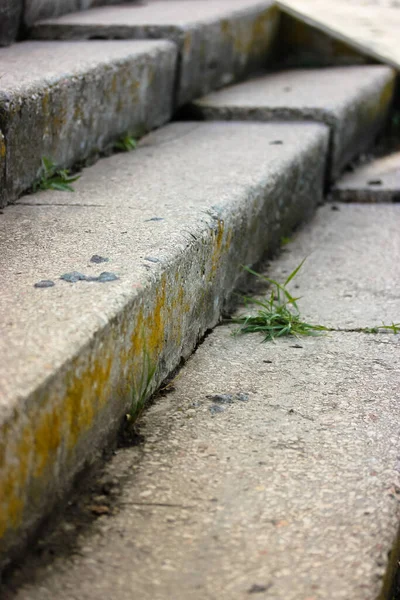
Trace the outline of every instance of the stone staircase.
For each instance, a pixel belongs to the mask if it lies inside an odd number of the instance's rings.
[[[0,442],[0,554],[3,566],[28,545],[42,521],[72,487],[74,479],[114,439],[149,360],[156,368],[148,391],[149,396],[189,355],[218,320],[234,289],[243,281],[242,264],[254,264],[278,248],[280,240],[313,215],[327,188],[353,159],[370,148],[390,116],[395,92],[395,71],[388,66],[369,64],[323,69],[281,70],[281,12],[269,1],[228,0],[163,0],[139,4],[99,8],[34,23],[30,39],[0,50],[1,207],[0,224],[1,289]],[[50,159],[56,169],[82,170],[72,193],[53,190],[31,192],[43,183],[43,158]],[[134,152],[113,152],[122,137],[141,138]]]

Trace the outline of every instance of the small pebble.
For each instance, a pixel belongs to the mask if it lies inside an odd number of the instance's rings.
[[[55,286],[55,285],[54,281],[48,280],[42,280],[34,284],[34,287],[37,288],[47,288]]]
[[[156,263],[160,262],[158,258],[156,258],[147,256],[143,258],[145,259],[143,260],[146,260],[151,262]]]
[[[92,280],[102,282],[107,282],[114,281],[119,279],[119,277],[113,273],[109,272],[103,272],[96,278]]]
[[[215,395],[211,395],[205,396],[210,400],[211,400],[216,403],[221,404],[230,404],[234,402],[233,396],[230,394],[217,394]]]
[[[104,263],[109,261],[109,259],[96,254],[91,257],[90,262],[97,264],[99,264]]]
[[[219,413],[224,412],[225,408],[216,404],[215,404],[210,407],[209,408],[209,412],[210,410],[211,414],[215,414]]]
[[[75,283],[78,281],[83,280],[87,280],[87,276],[83,274],[76,271],[71,272],[63,274],[60,278],[60,279],[70,283]]]
[[[153,222],[151,221],[155,222],[162,221],[164,220],[164,218],[158,217],[155,217],[145,220],[145,222]]]

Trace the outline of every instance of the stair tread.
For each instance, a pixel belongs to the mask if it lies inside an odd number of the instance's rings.
[[[0,199],[0,206],[12,201],[33,184],[38,175],[42,157],[47,157],[63,168],[70,166],[108,148],[123,134],[139,135],[165,123],[171,118],[173,107],[173,92],[176,61],[176,48],[171,42],[161,41],[120,41],[24,42],[0,50],[1,71],[0,84],[0,103],[1,109],[0,128],[5,138],[1,154],[3,163]]]
[[[393,98],[395,82],[395,71],[388,66],[367,66],[335,67],[319,69],[296,69],[267,74],[226,88],[208,95],[193,102],[197,114],[207,119],[244,119],[265,121],[274,119],[309,120],[323,122],[331,127],[333,147],[332,154],[332,180],[338,175],[346,163],[369,146],[387,119]]]
[[[145,137],[135,152],[112,156],[83,171],[73,193],[47,191],[24,197],[16,204],[5,208],[1,220],[1,241],[0,352],[8,357],[0,366],[0,405],[1,427],[6,450],[6,468],[3,479],[14,473],[15,490],[8,495],[2,515],[7,520],[15,493],[27,507],[30,523],[64,489],[77,469],[104,443],[104,436],[116,429],[131,395],[132,378],[139,374],[145,350],[160,364],[155,383],[160,383],[179,363],[182,356],[188,357],[204,332],[216,324],[225,299],[239,278],[242,264],[252,264],[311,212],[321,199],[328,134],[326,126],[315,124],[175,123]],[[60,276],[76,271],[88,275],[111,272],[120,279],[108,282],[60,281]],[[43,439],[36,453],[34,444],[22,447],[25,438]],[[55,282],[54,287],[35,289],[34,284],[46,279]],[[96,265],[89,261],[95,253],[110,260]],[[30,486],[42,490],[39,499]],[[279,137],[283,145],[270,145]]]
[[[32,28],[31,35],[36,38],[57,39],[76,39],[96,37],[109,38],[160,38],[172,40],[179,46],[181,59],[177,103],[181,105],[207,92],[239,79],[267,64],[274,56],[279,24],[279,11],[272,0],[199,0],[195,2],[184,0],[159,1],[152,0],[143,4],[102,7],[39,22]]]

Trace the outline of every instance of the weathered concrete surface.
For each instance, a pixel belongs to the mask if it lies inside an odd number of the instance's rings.
[[[354,66],[323,69],[297,69],[268,74],[227,88],[194,101],[192,108],[195,115],[207,119],[252,120],[264,121],[279,120],[312,120],[326,123],[332,129],[331,178],[335,178],[346,164],[355,156],[369,147],[387,119],[393,98],[395,83],[395,71],[387,66]]]
[[[24,11],[24,21],[26,26],[30,27],[37,21],[41,19],[56,17],[63,14],[80,10],[86,10],[92,7],[102,5],[108,5],[121,3],[121,0],[25,0]],[[131,4],[136,2],[139,0],[130,0]]]
[[[179,85],[177,101],[181,105],[212,90],[228,84],[243,77],[252,71],[265,67],[274,54],[279,22],[279,11],[270,0],[199,0],[195,2],[184,0],[153,1],[136,6],[103,7],[86,12],[67,15],[54,20],[39,22],[32,31],[33,37],[50,39],[115,38],[162,38],[174,41],[179,46],[181,59]]]
[[[106,504],[107,511],[86,534],[79,533],[73,555],[60,557],[32,574],[34,581],[21,586],[21,573],[15,578],[7,600],[96,600],[100,598],[158,600],[239,600],[251,597],[279,600],[373,600],[393,597],[388,594],[388,555],[395,545],[399,520],[399,430],[400,336],[335,333],[325,337],[280,340],[275,344],[262,344],[258,336],[231,337],[232,327],[223,326],[209,335],[173,382],[175,391],[157,400],[143,418],[144,446],[118,451],[101,479],[114,489],[123,486],[121,495],[99,496],[97,491],[82,501],[83,511]],[[399,247],[387,243],[395,223],[400,226],[400,207],[344,206],[334,213],[325,205],[315,223],[299,234],[267,274],[278,274],[298,264],[306,250],[311,253],[302,273],[302,305],[313,320],[323,316],[316,308],[335,321],[339,304],[345,314],[354,305],[363,309],[365,322],[372,324],[378,310],[384,319],[392,317],[386,301],[399,267]],[[63,535],[76,531],[77,524],[72,515],[61,523],[58,545],[62,548]],[[342,228],[353,235],[347,246],[348,261],[343,265]],[[212,400],[214,394],[232,394],[232,403]],[[375,295],[375,303],[365,303],[363,285]],[[353,299],[346,299],[349,278]],[[398,554],[393,550],[390,561],[395,564]],[[392,267],[393,278],[384,279]],[[388,263],[383,277],[382,262]]]
[[[336,183],[331,193],[334,200],[349,202],[400,202],[400,151],[382,158],[376,159],[364,166],[358,168],[353,172],[344,174],[342,178]]]
[[[4,134],[6,147],[5,160],[6,164],[5,185],[0,194],[0,206],[12,201],[32,184],[37,177],[41,166],[41,157],[46,156],[62,167],[68,167],[109,147],[123,134],[140,135],[168,121],[173,111],[173,91],[176,63],[176,48],[170,42],[158,41],[114,41],[106,42],[93,41],[89,42],[28,42],[15,45],[1,51],[2,76],[0,80],[0,127]]]
[[[8,357],[0,366],[1,497],[0,514],[1,554],[3,559],[12,546],[24,544],[27,535],[70,483],[73,476],[93,456],[115,430],[132,397],[133,383],[139,381],[146,355],[158,365],[154,385],[159,384],[190,353],[206,330],[216,324],[225,300],[237,282],[243,263],[252,264],[312,211],[321,199],[328,139],[327,127],[317,124],[282,124],[182,123],[169,126],[145,138],[133,154],[115,155],[84,171],[74,194],[47,192],[22,198],[18,204],[6,208],[1,218],[0,355]],[[91,275],[106,271],[118,275],[118,280],[105,283],[81,281],[74,284],[59,280],[61,275],[75,271]],[[94,253],[109,259],[108,263],[93,265],[89,259]],[[45,279],[56,283],[49,289],[36,289],[33,285]],[[281,146],[270,144],[277,139],[285,141]]]
[[[368,56],[400,70],[400,50],[398,40],[398,32],[400,28],[400,11],[396,0],[386,3],[373,0],[369,1],[359,0],[337,0],[333,1],[321,0],[285,0],[277,2],[278,6],[298,22],[298,27],[291,21],[292,36],[300,51],[308,51],[315,57],[315,50],[323,49],[339,60],[352,56],[348,48],[353,48],[356,53],[353,58],[358,61],[357,53]],[[311,31],[304,27],[304,23],[322,32],[332,39],[331,49],[321,43],[321,39]]]
[[[12,43],[16,38],[19,29],[22,12],[22,7],[23,5],[22,0],[0,0],[0,46],[5,46]]]

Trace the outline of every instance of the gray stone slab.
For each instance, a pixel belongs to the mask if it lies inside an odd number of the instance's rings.
[[[87,533],[77,535],[73,554],[58,553],[55,541],[62,547],[65,532],[77,531],[73,514],[65,517],[52,546],[57,558],[32,571],[28,583],[18,573],[13,583],[20,586],[13,600],[61,600],[110,598],[131,600],[132,594],[144,600],[244,600],[252,596],[277,600],[371,600],[394,597],[389,593],[390,581],[398,559],[399,489],[399,434],[400,336],[337,333],[324,337],[300,339],[286,338],[264,345],[258,336],[231,337],[234,327],[222,326],[209,335],[174,380],[172,392],[157,399],[142,419],[143,446],[119,451],[108,465],[93,494],[78,500],[80,506],[99,504],[98,491],[106,480],[118,491],[109,501],[110,512],[97,520]],[[387,242],[387,233],[400,218],[398,206],[344,206],[338,213],[325,206],[318,214],[317,220],[294,240],[266,274],[283,273],[289,260],[296,265],[306,249],[313,250],[311,257],[325,265],[319,304],[335,318],[338,303],[344,313],[352,302],[361,306],[362,297],[343,300],[349,286],[343,276],[342,248],[338,242],[345,222],[354,237],[345,269],[360,286],[370,287],[384,312],[389,280],[383,287],[381,266],[385,260],[396,274],[400,259]],[[313,315],[316,273],[307,261],[303,273],[303,304]],[[374,319],[370,304],[363,308],[366,320]],[[214,399],[224,393],[232,402]]]
[[[22,0],[0,0],[0,46],[6,46],[12,43],[16,39],[20,25],[20,23],[22,16],[22,9],[23,5]]]
[[[1,219],[0,354],[8,359],[0,363],[0,431],[1,447],[0,488],[7,490],[1,501],[0,513],[1,553],[2,559],[10,548],[25,543],[26,536],[66,489],[77,471],[94,456],[117,427],[132,398],[133,385],[139,381],[147,356],[158,365],[153,384],[157,385],[188,356],[204,333],[216,324],[225,301],[242,273],[241,264],[253,263],[312,212],[321,198],[328,138],[327,127],[317,124],[283,124],[181,123],[168,126],[144,139],[135,153],[114,155],[85,170],[73,194],[49,191],[22,198],[20,202],[5,209]],[[114,273],[119,279],[110,282],[60,281],[60,276],[74,271],[89,276],[105,272]],[[110,259],[101,265],[90,261],[94,254]],[[54,281],[53,287],[33,287],[41,281]],[[284,145],[270,145],[279,137]]]
[[[400,202],[400,151],[382,158],[376,159],[368,164],[358,168],[353,172],[344,174],[342,178],[337,181],[331,193],[332,200],[348,202]]]
[[[179,45],[181,59],[179,85],[177,101],[181,105],[212,90],[242,78],[250,72],[266,66],[274,54],[279,22],[279,11],[270,0],[199,0],[195,2],[179,0],[158,1],[154,0],[137,6],[122,5],[115,7],[104,7],[84,12],[67,15],[57,19],[40,22],[33,28],[32,35],[37,38],[56,39],[77,39],[97,37],[106,38],[162,38],[171,40]]]
[[[4,134],[6,147],[6,168],[5,185],[0,194],[0,206],[12,201],[32,184],[38,176],[43,156],[48,157],[59,166],[68,167],[110,148],[118,138],[129,133],[137,137],[169,120],[173,109],[173,93],[176,63],[176,48],[172,43],[161,41],[115,41],[105,42],[94,41],[90,42],[26,42],[1,50],[2,76],[0,80],[0,127]]]
[[[383,66],[354,66],[323,69],[297,69],[268,74],[208,95],[193,102],[193,113],[206,119],[250,120],[268,121],[273,120],[310,120],[323,122],[330,126],[332,133],[331,178],[335,178],[352,158],[370,146],[385,122],[392,104],[395,80],[395,73],[391,68]]]
[[[73,12],[81,10],[86,10],[92,7],[96,6],[117,4],[121,3],[121,0],[25,0],[24,9],[24,21],[26,26],[30,27],[37,21],[41,19],[51,18],[59,16],[69,12]],[[130,0],[131,4],[136,2],[139,0]]]
[[[389,1],[385,3],[372,0],[333,0],[286,0],[277,2],[282,10],[297,20],[300,26],[292,28],[293,38],[297,38],[301,47],[305,41],[306,48],[308,44],[303,36],[305,29],[302,24],[307,24],[335,40],[332,45],[333,54],[340,55],[346,52],[348,47],[352,47],[357,53],[368,56],[385,63],[399,70],[400,66],[400,53],[398,41],[398,32],[400,28],[400,12],[397,5],[397,0]]]

